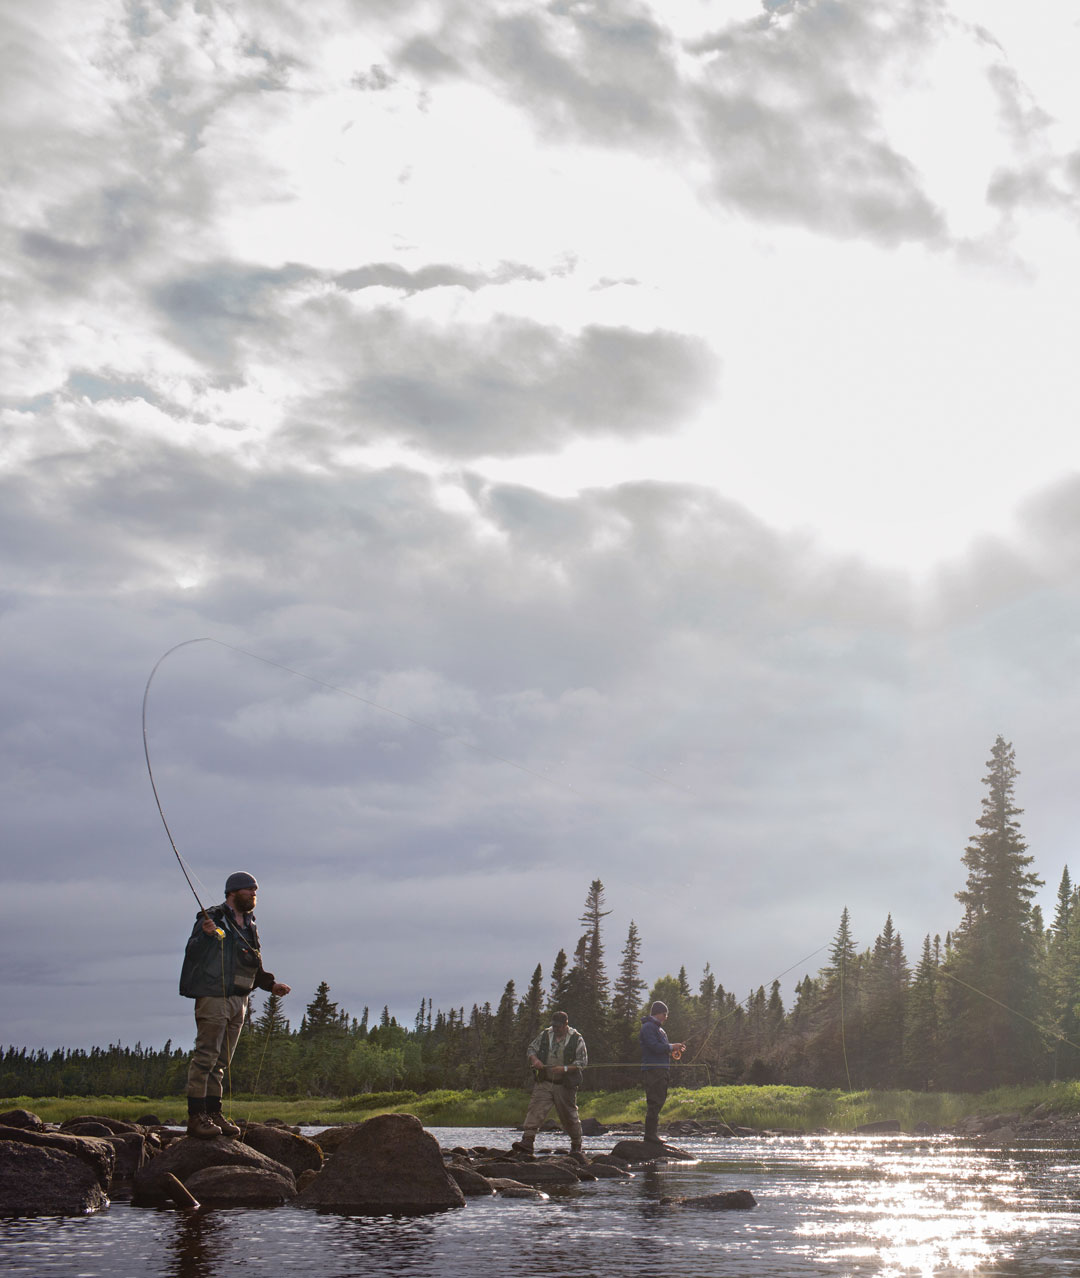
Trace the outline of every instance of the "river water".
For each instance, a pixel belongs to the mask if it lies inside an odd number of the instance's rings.
[[[1033,1144],[1006,1150],[985,1149],[948,1138],[832,1136],[726,1140],[699,1137],[678,1142],[699,1161],[639,1169],[632,1181],[601,1180],[554,1192],[544,1201],[470,1199],[462,1210],[415,1218],[331,1216],[295,1208],[214,1210],[189,1216],[173,1210],[135,1209],[122,1200],[92,1217],[0,1220],[0,1274],[47,1278],[220,1278],[229,1271],[251,1276],[314,1275],[325,1278],[377,1275],[381,1278],[638,1278],[650,1274],[697,1278],[800,1278],[804,1275],[993,1275],[1022,1278],[1080,1273],[1080,1150]],[[703,1194],[738,1188],[750,1189],[759,1205],[751,1211],[725,1212],[660,1204],[663,1196]],[[517,1134],[506,1129],[430,1129],[442,1145],[507,1145]],[[611,1137],[586,1139],[586,1149],[610,1149]]]

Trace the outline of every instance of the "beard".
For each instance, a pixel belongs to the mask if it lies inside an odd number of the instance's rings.
[[[234,895],[234,901],[235,909],[242,913],[248,913],[253,910],[256,898],[255,893],[247,890],[239,890]]]

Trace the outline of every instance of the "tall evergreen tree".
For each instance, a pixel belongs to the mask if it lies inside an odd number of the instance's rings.
[[[858,1065],[856,1054],[860,1042],[858,1004],[860,966],[851,930],[849,909],[844,906],[837,932],[829,949],[829,963],[820,974],[820,987],[812,1013],[812,1035],[807,1047],[807,1057],[819,1085],[851,1087],[853,1082],[853,1067]]]
[[[607,1040],[609,993],[602,936],[602,921],[611,911],[604,909],[604,887],[601,879],[591,881],[580,922],[587,927],[575,950],[575,963],[570,982],[569,1011],[572,1022],[584,1037],[593,1059],[606,1060],[611,1056]]]
[[[612,1048],[613,1059],[618,1062],[630,1062],[636,1054],[639,1026],[639,1015],[641,995],[647,986],[641,976],[640,937],[635,922],[631,920],[621,958],[611,1006]]]
[[[541,1027],[543,1006],[542,966],[538,963],[533,973],[530,984],[517,1009],[515,1023],[515,1036],[519,1045],[519,1054],[523,1057],[526,1046],[535,1038]]]
[[[940,1019],[938,989],[938,962],[928,933],[924,940],[922,953],[910,985],[905,1005],[903,1052],[904,1078],[907,1085],[925,1091],[932,1090],[936,1085],[940,1060]]]
[[[865,973],[862,992],[862,1049],[860,1056],[864,1071],[863,1083],[873,1087],[888,1088],[898,1085],[903,1069],[904,1010],[909,978],[908,967],[900,933],[896,933],[891,914],[887,917],[882,933],[876,938]]]
[[[567,1001],[569,993],[569,976],[567,955],[564,949],[559,949],[553,964],[550,981],[547,1011],[567,1010]]]
[[[981,1090],[1033,1077],[1045,1052],[1039,1032],[1032,1023],[1040,1020],[1038,939],[1031,899],[1042,880],[1029,868],[1032,862],[1017,819],[1023,812],[1013,802],[1017,771],[1013,747],[999,735],[994,744],[983,781],[987,788],[975,833],[962,856],[968,871],[965,889],[955,895],[966,911],[953,939],[953,954],[944,969],[955,987],[950,991],[952,1040],[956,1047],[948,1063],[946,1084],[966,1090]]]

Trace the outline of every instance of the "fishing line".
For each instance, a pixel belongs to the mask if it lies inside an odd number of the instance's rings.
[[[1052,1028],[1035,1021],[986,992],[970,984],[942,967],[938,969],[938,973],[995,1004],[1053,1039],[1080,1051],[1080,1044],[1075,1043],[1062,1033]]]

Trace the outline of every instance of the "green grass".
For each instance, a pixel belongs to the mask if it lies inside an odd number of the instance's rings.
[[[696,1089],[672,1088],[663,1112],[663,1122],[692,1119],[756,1128],[847,1131],[865,1123],[894,1119],[907,1131],[921,1122],[946,1127],[971,1114],[1025,1113],[1046,1102],[1057,1113],[1080,1113],[1080,1081],[1000,1089],[980,1094],[857,1091],[853,1092],[785,1086],[719,1086]],[[275,1118],[296,1125],[328,1125],[359,1122],[382,1112],[412,1112],[428,1126],[519,1126],[529,1102],[526,1090],[502,1088],[484,1091],[442,1090],[419,1095],[413,1092],[374,1093],[345,1098],[284,1099],[236,1095],[224,1106],[233,1116],[259,1121]],[[186,1117],[186,1100],[182,1097],[155,1099],[121,1096],[33,1098],[0,1098],[0,1112],[17,1108],[27,1109],[54,1124],[85,1113],[131,1120],[151,1112],[167,1123],[180,1124]],[[643,1119],[645,1104],[640,1088],[608,1092],[580,1092],[579,1103],[582,1117],[594,1117],[607,1126]]]

